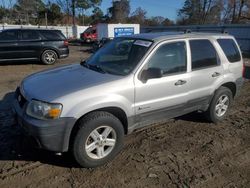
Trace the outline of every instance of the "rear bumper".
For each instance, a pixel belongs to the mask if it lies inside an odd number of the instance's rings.
[[[41,120],[33,118],[27,115],[24,111],[20,106],[17,100],[15,98],[13,105],[13,109],[16,114],[16,118],[19,125],[23,128],[25,133],[29,136],[33,137],[36,141],[38,145],[40,148],[56,152],[64,152],[68,151],[71,131],[77,119],[73,118],[61,118],[54,120]]]
[[[238,78],[236,81],[236,92],[235,97],[239,96],[241,88],[243,87],[244,82],[244,78]]]
[[[61,48],[59,51],[59,56],[60,60],[61,58],[65,58],[69,56],[69,48]]]

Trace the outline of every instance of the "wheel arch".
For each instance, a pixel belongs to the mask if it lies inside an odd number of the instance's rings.
[[[231,90],[231,91],[233,95],[233,97],[235,97],[237,89],[236,84],[237,83],[231,82],[227,82],[221,85],[221,86],[225,87]]]
[[[118,107],[106,107],[102,108],[96,109],[86,113],[79,118],[78,119],[75,123],[70,133],[69,144],[69,149],[70,149],[73,143],[75,135],[76,135],[79,129],[79,124],[80,120],[90,113],[98,111],[102,111],[110,113],[119,119],[121,122],[122,123],[125,135],[128,134],[128,119],[126,114],[125,111]]]
[[[43,53],[47,50],[51,50],[56,52],[58,60],[60,58],[59,51],[56,49],[52,47],[45,47],[47,48],[43,48],[41,51],[39,59],[41,60]]]

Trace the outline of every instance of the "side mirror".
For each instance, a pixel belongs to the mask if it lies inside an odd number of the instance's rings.
[[[148,68],[147,70],[143,70],[141,74],[141,79],[144,83],[145,82],[150,79],[159,78],[163,77],[162,76],[162,70],[158,68]]]

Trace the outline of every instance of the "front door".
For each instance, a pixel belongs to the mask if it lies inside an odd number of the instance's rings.
[[[139,78],[135,75],[135,111],[138,122],[143,122],[142,125],[149,124],[163,118],[167,118],[174,117],[178,115],[183,114],[185,105],[188,101],[189,93],[190,76],[187,69],[188,65],[186,41],[182,40],[174,42],[165,42],[159,45],[151,54],[147,60],[141,71],[152,68],[160,69],[162,73],[162,77],[158,78],[150,79],[145,82],[140,80],[140,75]]]
[[[0,32],[0,61],[4,61],[12,59],[15,59],[19,57],[20,53],[18,49],[18,30],[7,30]]]

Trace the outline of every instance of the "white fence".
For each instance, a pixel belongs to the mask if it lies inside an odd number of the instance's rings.
[[[88,26],[77,26],[79,25],[73,26],[46,26],[30,25],[13,25],[4,24],[0,25],[0,30],[6,29],[23,28],[31,28],[52,29],[61,30],[64,35],[68,38],[80,38],[80,34],[88,28]]]

